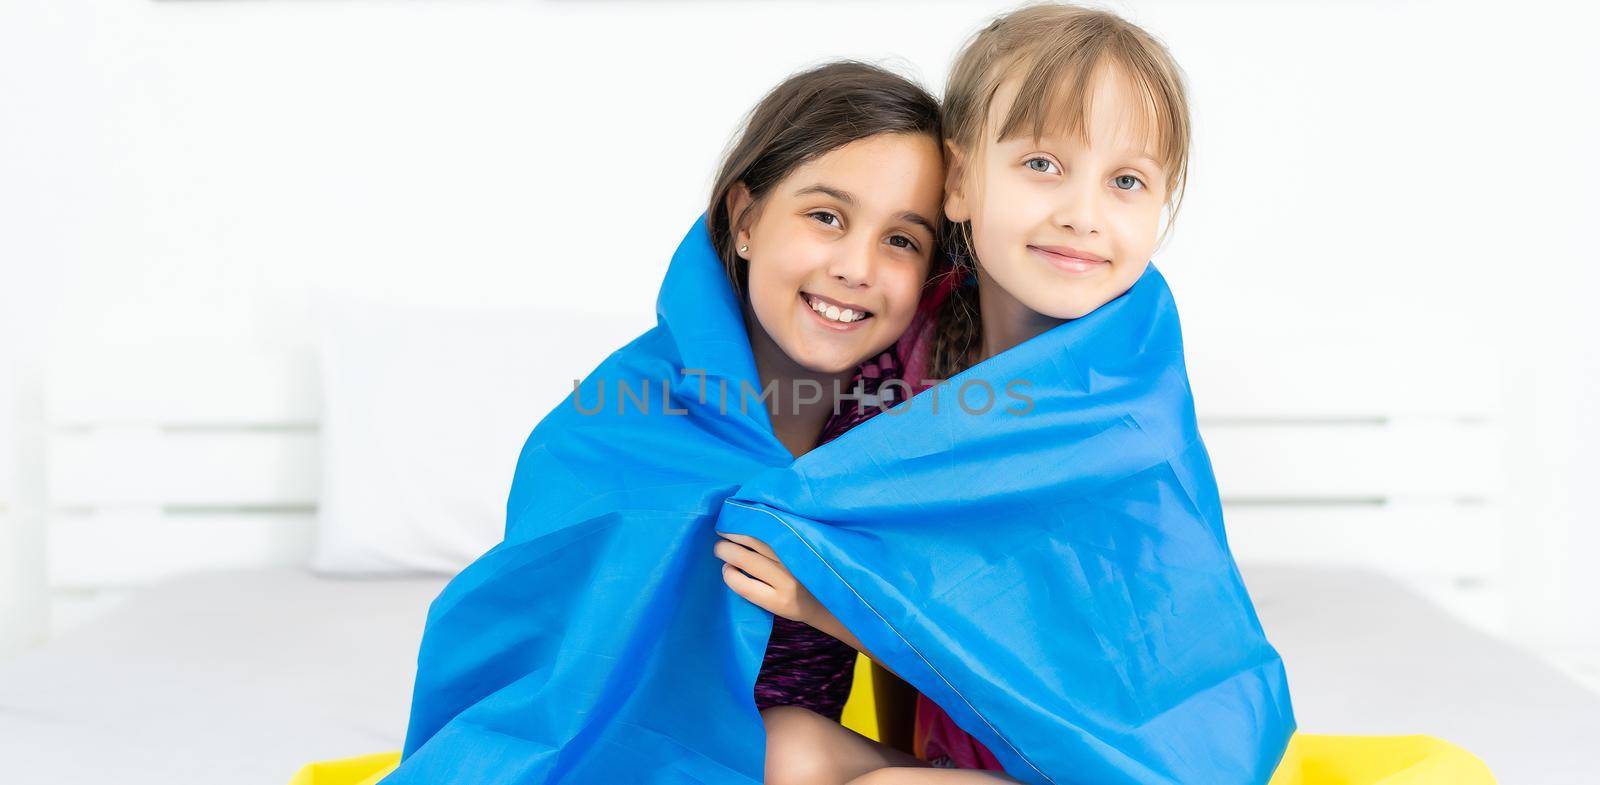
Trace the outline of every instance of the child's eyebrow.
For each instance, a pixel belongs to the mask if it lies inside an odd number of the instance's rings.
[[[849,193],[841,189],[819,183],[799,189],[792,195],[797,197],[812,193],[821,193],[853,207],[857,205],[856,199]],[[929,219],[914,211],[904,211],[894,216],[897,219],[921,226],[932,236],[937,237],[938,233],[934,225]]]
[[[852,206],[856,206],[856,201],[852,195],[843,190],[819,183],[802,188],[794,192],[794,196],[801,196],[812,193],[821,193]]]

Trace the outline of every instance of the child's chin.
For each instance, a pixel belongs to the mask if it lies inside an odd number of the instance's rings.
[[[830,358],[809,369],[814,372],[824,374],[838,374],[854,370],[866,359],[846,358],[840,358],[834,359]],[[825,390],[824,394],[831,394],[831,390]]]
[[[1092,293],[1080,291],[1056,292],[1053,297],[1046,294],[1042,301],[1033,305],[1033,310],[1047,317],[1063,320],[1070,320],[1080,318],[1092,312],[1108,300],[1092,297]]]
[[[865,358],[859,359],[841,352],[830,351],[825,353],[812,352],[796,358],[797,364],[809,372],[820,374],[836,374],[855,370]],[[832,391],[824,390],[825,394]]]

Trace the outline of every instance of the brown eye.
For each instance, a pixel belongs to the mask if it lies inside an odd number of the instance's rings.
[[[818,211],[808,214],[812,217],[822,216],[837,221],[838,217],[832,213],[824,211]],[[819,219],[820,222],[830,226],[838,226],[838,224]]]
[[[891,243],[898,241],[903,241],[904,245],[897,245],[897,247],[907,248],[911,250],[917,250],[917,247],[914,241],[903,235],[895,235],[890,238]]]

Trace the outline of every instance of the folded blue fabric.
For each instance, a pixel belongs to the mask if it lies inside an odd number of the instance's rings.
[[[770,431],[742,317],[701,218],[674,254],[658,299],[658,325],[604,360],[533,432],[521,453],[508,503],[506,539],[453,579],[429,609],[402,763],[384,783],[761,783],[765,738],[752,695],[773,617],[725,587],[713,548],[718,531],[748,534],[769,543],[796,577],[884,663],[936,702],[998,757],[1012,776],[1029,783],[1266,783],[1295,730],[1282,662],[1266,639],[1227,547],[1215,480],[1195,423],[1175,305],[1153,264],[1126,295],[977,365],[794,461]]]

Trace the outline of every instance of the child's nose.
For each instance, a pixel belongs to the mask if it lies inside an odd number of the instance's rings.
[[[830,260],[828,273],[847,286],[858,287],[871,283],[875,265],[875,249],[870,242],[859,241],[840,245]]]
[[[1052,220],[1057,226],[1079,234],[1099,233],[1101,219],[1099,199],[1102,195],[1096,184],[1083,179],[1061,189],[1061,197],[1052,216]]]

